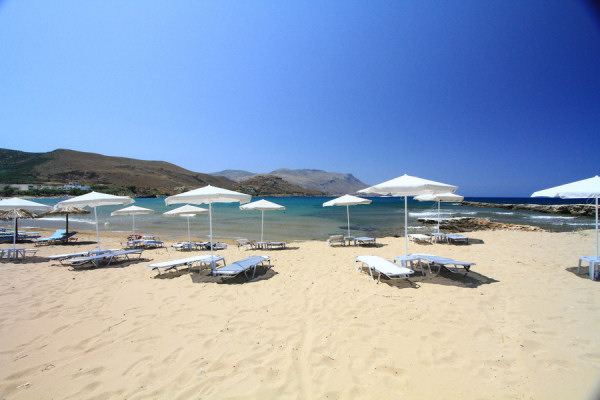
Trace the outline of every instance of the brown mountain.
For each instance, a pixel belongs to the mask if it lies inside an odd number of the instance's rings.
[[[45,153],[33,153],[4,149],[0,149],[0,184],[13,183],[26,183],[52,185],[61,185],[75,182],[87,186],[104,186],[112,188],[126,188],[138,194],[169,195],[204,186],[208,184],[232,190],[239,190],[256,195],[289,195],[308,196],[321,194],[320,192],[304,189],[274,177],[267,176],[257,177],[252,181],[241,184],[225,177],[194,172],[164,161],[149,161],[127,158],[106,156],[98,154],[61,149]]]
[[[82,185],[105,185],[111,187],[129,187],[134,186],[142,190],[155,190],[162,193],[180,192],[183,188],[187,190],[209,184],[225,188],[233,188],[236,183],[226,178],[213,176],[187,170],[167,162],[157,161],[148,161],[119,157],[112,157],[99,154],[60,149],[47,153],[42,153],[44,161],[32,169],[38,182],[53,184],[62,184],[75,181]]]

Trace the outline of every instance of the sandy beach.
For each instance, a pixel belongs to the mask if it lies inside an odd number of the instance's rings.
[[[38,247],[38,254],[24,262],[0,263],[0,397],[7,399],[340,399],[590,399],[600,376],[600,295],[597,282],[587,279],[587,267],[576,276],[578,256],[591,254],[594,244],[594,231],[562,233],[506,231],[469,232],[474,241],[470,245],[409,244],[409,252],[434,254],[477,263],[467,277],[415,273],[413,280],[375,283],[367,273],[355,270],[354,257],[371,254],[390,259],[404,254],[404,238],[380,238],[377,247],[328,247],[325,241],[292,242],[286,250],[239,250],[233,243],[218,253],[231,262],[256,253],[271,256],[272,268],[248,283],[241,280],[226,282],[186,270],[160,275],[146,266],[150,263],[190,256],[169,247],[144,251],[141,260],[97,269],[77,270],[44,260],[43,256],[95,249],[95,232],[79,233],[77,244]],[[103,248],[120,248],[125,235],[102,233]]]

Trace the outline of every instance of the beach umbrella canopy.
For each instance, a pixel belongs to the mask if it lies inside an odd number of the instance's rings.
[[[125,205],[133,203],[134,200],[126,196],[118,196],[95,192],[93,191],[86,194],[62,201],[56,204],[60,207],[91,207],[94,209],[94,213],[97,237],[98,250],[101,250],[100,244],[98,220],[96,208],[99,206],[116,205]]]
[[[19,198],[8,198],[0,200],[0,211],[24,210],[31,211],[44,211],[49,210],[52,208],[51,206]]]
[[[566,184],[534,192],[530,197],[557,197],[565,199],[575,199],[579,198],[586,199],[595,199],[595,219],[596,241],[596,257],[599,257],[598,222],[598,209],[600,193],[600,176],[597,176],[590,178]]]
[[[186,203],[195,204],[209,204],[209,222],[211,257],[213,254],[212,209],[212,203],[227,203],[238,202],[241,204],[245,204],[251,200],[251,196],[233,191],[216,187],[209,185],[207,186],[179,194],[168,197],[165,200],[166,205]]]
[[[187,218],[188,236],[188,242],[191,242],[190,226],[189,221],[190,223],[190,218],[197,214],[207,213],[210,211],[207,209],[198,207],[190,205],[185,205],[166,212],[162,215],[169,216],[181,216]]]
[[[50,210],[52,206],[50,206],[19,198],[9,198],[0,200],[0,211],[9,212],[5,215],[11,216],[14,221],[13,244],[13,248],[16,247],[16,239],[18,231],[17,222],[19,215],[26,216],[34,216],[29,212],[34,211],[43,211]]]
[[[14,210],[4,211],[0,211],[0,219],[5,220],[13,220],[14,218],[18,218],[29,219],[38,217],[39,216],[35,212],[21,209],[16,209]]]
[[[69,227],[69,214],[76,214],[81,215],[90,213],[90,211],[82,208],[69,206],[61,207],[57,204],[49,211],[42,214],[41,217],[51,216],[56,215],[65,215],[66,219],[66,223],[65,232],[68,233]]]
[[[264,211],[275,210],[285,210],[285,207],[281,205],[263,199],[254,202],[245,204],[240,206],[241,210],[261,210],[261,242],[263,241],[264,223]]]
[[[347,210],[348,237],[350,235],[350,227],[349,206],[365,204],[371,204],[372,200],[362,198],[346,194],[346,195],[339,197],[323,203],[323,207],[332,206],[346,206]]]
[[[420,201],[433,201],[437,202],[438,206],[438,211],[437,228],[438,234],[440,231],[440,202],[460,202],[464,200],[464,197],[453,193],[440,193],[438,194],[428,194],[415,196],[414,199]]]
[[[15,231],[18,235],[18,219],[30,219],[37,218],[39,215],[31,211],[20,209],[16,209],[14,210],[4,211],[0,211],[0,219],[5,220],[14,221],[13,232],[13,247],[17,246],[16,245],[16,240]]]
[[[459,187],[455,186],[412,176],[406,175],[389,180],[374,186],[358,191],[358,193],[373,193],[387,196],[404,197],[405,203],[405,254],[408,255],[408,216],[407,197],[412,196],[442,193],[453,193]]]
[[[117,210],[111,213],[111,216],[126,215],[132,215],[132,234],[135,234],[135,215],[154,214],[154,210],[142,207],[136,206],[130,206],[125,208]]]

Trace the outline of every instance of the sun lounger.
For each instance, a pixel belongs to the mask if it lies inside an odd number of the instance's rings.
[[[285,249],[286,247],[286,242],[282,242],[278,241],[280,242],[268,242],[268,245],[267,245],[269,249],[279,248],[280,249]]]
[[[0,260],[5,259],[8,261],[21,260],[25,260],[27,255],[35,255],[38,250],[36,249],[13,248],[0,249]]]
[[[446,236],[446,234],[439,232],[435,232],[431,234],[432,236],[432,241],[436,243],[447,241]]]
[[[78,232],[72,231],[68,233],[63,229],[59,229],[54,232],[50,237],[34,239],[33,241],[35,245],[51,244],[59,242],[65,242],[69,240],[73,236]]]
[[[247,249],[254,249],[256,248],[255,243],[247,239],[236,239],[238,245],[238,249],[244,247]]]
[[[212,242],[212,246],[213,250],[223,250],[227,248],[227,244],[219,242]],[[197,242],[196,244],[197,246],[206,250],[210,250],[211,248],[211,243],[209,242]]]
[[[130,255],[137,254],[139,260],[143,251],[141,248],[136,250],[124,250],[112,252],[108,252],[94,255],[84,256],[80,257],[70,258],[65,261],[69,265],[75,267],[79,267],[84,265],[91,264],[95,267],[98,267],[104,264],[104,266],[109,266],[113,260],[121,258],[125,258],[130,261]]]
[[[468,244],[468,237],[458,234],[446,234],[446,241],[451,244],[454,243],[463,243]]]
[[[360,245],[375,245],[376,239],[371,237],[359,237],[354,239],[355,244]]]
[[[159,240],[154,239],[150,240],[143,239],[145,248],[153,248],[164,247],[164,242]]]
[[[216,265],[219,261],[223,261],[225,264],[225,258],[218,256],[202,255],[200,256],[190,257],[168,261],[156,263],[149,264],[148,267],[158,271],[159,275],[161,271],[166,272],[172,269],[176,269],[181,266],[188,266],[188,272],[190,271],[194,264],[200,264],[200,270],[204,264]]]
[[[139,238],[135,238],[129,239],[127,244],[127,248],[138,248],[140,247],[145,248],[149,248],[164,247],[164,242],[154,235],[149,234],[144,236],[136,235],[129,235],[131,236],[135,236]]]
[[[153,235],[144,235],[139,239],[130,239],[127,243],[126,248],[151,248],[164,247],[164,242],[158,238]]]
[[[355,260],[355,265],[357,269],[360,269],[359,263],[368,267],[371,278],[374,280],[373,271],[378,272],[377,283],[380,282],[381,275],[383,275],[390,279],[407,279],[415,272],[408,268],[401,266],[377,256],[367,255],[369,256],[358,256]]]
[[[449,272],[456,274],[463,274],[463,277],[467,275],[472,265],[476,263],[459,261],[448,258],[425,254],[416,254],[413,256],[418,256],[420,260],[428,263],[429,269],[431,273],[431,266],[437,266],[438,268],[437,275],[443,269]]]
[[[276,248],[283,249],[286,247],[286,242],[274,242],[260,241],[254,243],[254,247],[257,249],[272,249]]]
[[[11,242],[14,240],[18,241],[16,242],[28,241],[32,241],[32,240],[40,238],[42,236],[37,232],[19,232],[15,240],[14,235],[13,233],[7,234],[9,233],[2,233],[2,235],[0,235],[0,242]]]
[[[415,264],[417,264],[421,270],[423,276],[424,274],[425,276],[425,272],[422,264],[419,255],[414,255],[410,254],[405,256],[395,257],[394,259],[394,263],[398,264],[399,263],[404,267],[408,267],[410,264],[410,269],[415,270]],[[429,271],[431,274],[431,270],[429,267]]]
[[[235,277],[243,273],[248,281],[249,280],[253,279],[255,275],[257,266],[260,265],[264,265],[265,261],[269,263],[267,269],[271,267],[270,261],[270,257],[266,256],[251,256],[220,268],[216,269],[213,274],[216,276],[222,277],[223,279],[227,279]],[[249,272],[252,271],[250,278],[249,276]]]
[[[345,246],[345,242],[344,237],[343,235],[332,235],[327,239],[327,243],[329,246],[333,246],[335,244],[340,244],[344,246]]]
[[[133,249],[137,248],[144,247],[144,245],[145,241],[141,239],[131,239],[127,241],[127,242],[123,247],[127,249]]]
[[[93,250],[84,252],[74,253],[69,253],[56,255],[52,255],[44,257],[45,258],[52,261],[58,261],[62,263],[64,261],[72,258],[89,256],[119,251],[118,249],[106,249],[104,250]]]
[[[45,258],[52,261],[55,260],[60,261],[65,260],[71,258],[80,257],[84,256],[91,255],[90,252],[80,252],[78,253],[69,253],[56,255],[52,255],[44,257]]]
[[[583,256],[579,258],[577,273],[579,275],[582,264],[582,260],[584,262],[588,262],[589,264],[589,273],[590,279],[595,280],[596,280],[596,271],[598,267],[599,265],[600,267],[600,257],[588,256]]]
[[[409,237],[409,239],[415,243],[431,243],[432,241],[432,237],[428,235],[420,234],[410,234]]]
[[[172,245],[170,246],[178,250],[185,251],[197,250],[199,245],[195,242],[180,242]]]

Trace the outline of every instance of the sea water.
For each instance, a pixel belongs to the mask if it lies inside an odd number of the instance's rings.
[[[265,199],[285,206],[285,210],[264,211],[264,240],[271,241],[312,240],[324,240],[331,234],[347,234],[348,224],[346,206],[323,207],[323,203],[335,197],[259,197],[251,200]],[[595,218],[541,213],[537,212],[461,206],[457,203],[441,203],[440,218],[470,217],[485,218],[499,222],[539,226],[552,231],[572,231],[580,229],[593,229]],[[354,236],[384,237],[404,234],[404,198],[390,197],[371,198],[372,204],[350,206],[350,233]],[[261,211],[240,210],[238,203],[214,203],[213,208],[213,235],[216,240],[243,238],[259,240],[261,235]],[[135,231],[140,234],[154,234],[165,240],[186,240],[188,233],[188,219],[182,216],[166,217],[163,213],[183,205],[165,206],[165,198],[141,199],[135,200],[135,205],[154,210],[156,214],[135,216]],[[422,225],[418,218],[434,219],[438,217],[438,205],[433,202],[420,202],[408,198],[408,233],[429,233],[437,228],[433,225]],[[111,212],[128,206],[104,206],[96,208],[100,231],[131,233],[133,226],[132,216],[110,216]],[[533,198],[467,198],[464,200],[495,203],[534,204],[549,204],[580,203],[585,201],[564,201],[557,199]],[[199,214],[189,219],[190,232],[193,240],[209,240],[209,214]],[[55,216],[37,219],[20,221],[20,227],[60,229],[65,227],[65,216]],[[95,230],[93,209],[89,215],[69,215],[69,230]],[[63,199],[33,199],[38,202],[53,205]],[[10,228],[12,222],[3,222],[1,226]],[[207,204],[198,206],[208,208]]]

